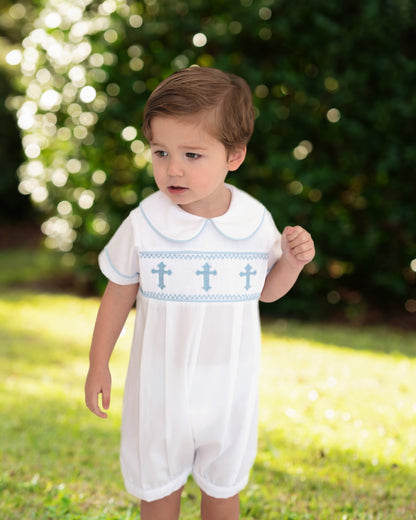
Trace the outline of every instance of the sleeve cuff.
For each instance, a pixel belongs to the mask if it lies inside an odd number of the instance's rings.
[[[111,281],[117,284],[122,285],[128,285],[138,283],[140,279],[139,273],[130,274],[126,274],[119,271],[113,264],[110,257],[107,247],[100,253],[98,260],[100,269],[103,274]]]

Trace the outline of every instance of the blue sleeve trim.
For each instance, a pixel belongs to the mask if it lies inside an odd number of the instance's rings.
[[[107,246],[104,251],[109,265],[114,272],[119,276],[127,280],[135,280],[139,277],[139,273],[135,273],[134,275],[126,275],[120,272],[114,265],[111,260],[108,250]]]

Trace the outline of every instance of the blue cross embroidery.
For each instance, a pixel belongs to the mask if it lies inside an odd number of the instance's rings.
[[[158,287],[163,290],[166,287],[164,281],[164,276],[167,275],[171,275],[173,271],[169,270],[165,270],[166,265],[162,262],[157,265],[158,269],[153,269],[150,271],[154,274],[158,274],[159,276],[159,280]]]
[[[246,278],[246,280],[245,289],[248,290],[251,288],[250,281],[250,276],[255,275],[258,273],[254,270],[253,272],[252,270],[252,266],[249,264],[247,264],[245,268],[245,271],[239,273],[241,278],[242,277],[245,276]]]
[[[197,275],[203,275],[204,279],[203,287],[202,288],[206,291],[210,290],[212,288],[209,284],[209,276],[212,275],[217,275],[217,271],[216,270],[210,271],[211,266],[207,263],[206,262],[203,266],[203,270],[202,271],[198,270],[196,272]]]

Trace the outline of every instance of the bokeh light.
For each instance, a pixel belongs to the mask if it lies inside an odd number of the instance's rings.
[[[85,103],[91,103],[95,99],[97,94],[95,88],[91,86],[86,86],[81,89],[80,94],[80,99]]]
[[[312,143],[308,140],[303,140],[294,148],[293,152],[293,156],[298,160],[303,160],[312,152],[313,148],[313,147]]]
[[[327,118],[329,122],[333,123],[337,123],[341,118],[341,114],[339,110],[335,108],[330,108],[332,109],[329,109],[326,115]]]
[[[196,33],[193,37],[192,42],[195,47],[204,47],[207,43],[207,38],[205,34],[201,33]]]
[[[5,60],[9,65],[16,66],[20,64],[22,60],[22,52],[18,49],[14,49],[6,54]]]

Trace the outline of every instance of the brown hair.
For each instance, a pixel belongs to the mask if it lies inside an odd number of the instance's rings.
[[[236,75],[224,72],[218,69],[206,67],[190,67],[176,72],[160,83],[150,96],[144,109],[143,122],[143,134],[150,142],[152,138],[151,122],[152,118],[157,116],[168,117],[189,117],[213,110],[215,124],[211,124],[210,132],[230,151],[247,144],[253,132],[255,115],[250,88],[245,80]],[[208,116],[207,121],[213,121]]]

